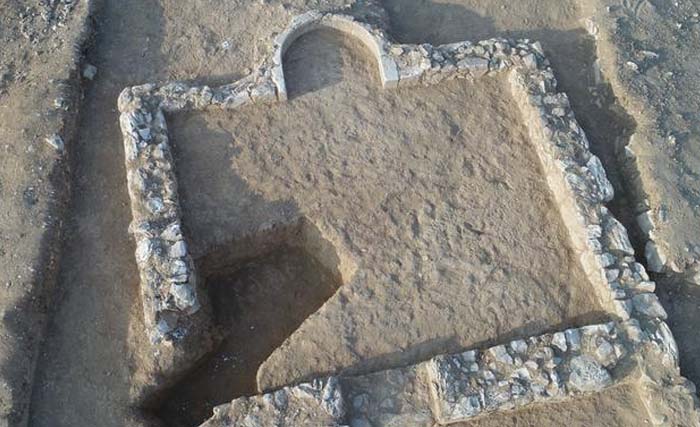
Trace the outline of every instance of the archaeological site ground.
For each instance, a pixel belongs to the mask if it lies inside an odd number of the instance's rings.
[[[700,377],[700,125],[700,6],[689,0],[206,0],[0,0],[0,313],[0,426],[259,427],[700,426],[700,403],[695,385]]]

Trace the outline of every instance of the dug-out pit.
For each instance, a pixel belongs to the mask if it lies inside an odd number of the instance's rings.
[[[219,326],[229,338],[211,358],[177,384],[173,390],[196,390],[199,395],[182,413],[197,414],[192,418],[179,418],[177,407],[162,405],[161,416],[193,423],[209,415],[211,406],[248,394],[338,371],[353,374],[409,364],[436,355],[600,320],[606,317],[580,264],[504,76],[488,76],[477,81],[453,80],[436,86],[384,91],[378,85],[375,67],[362,47],[331,32],[317,31],[301,37],[287,51],[284,67],[291,101],[272,107],[256,105],[236,111],[178,114],[168,120],[174,145],[184,224],[193,257],[217,267],[203,268]],[[294,243],[293,232],[266,250],[253,249],[246,258],[226,254],[265,244],[272,230],[293,229],[298,222],[319,235],[319,244]],[[303,307],[277,325],[264,314],[297,303]],[[271,326],[270,334],[249,328],[250,318]]]
[[[211,251],[197,262],[212,304],[214,321],[218,333],[223,339],[217,348],[172,387],[159,396],[155,405],[157,414],[169,426],[197,426],[210,416],[214,406],[232,396],[251,395],[257,392],[256,372],[260,364],[310,315],[335,293],[344,278],[332,263],[337,259],[332,249],[326,247],[311,226],[301,221],[286,227],[276,227]]]

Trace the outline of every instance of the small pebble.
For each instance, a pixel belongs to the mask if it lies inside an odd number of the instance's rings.
[[[51,136],[46,138],[45,141],[58,152],[63,152],[64,148],[64,141],[59,135],[55,134]]]
[[[94,67],[96,66],[90,64],[86,64],[83,69],[82,74],[83,77],[89,80],[93,80],[97,73],[97,67]]]

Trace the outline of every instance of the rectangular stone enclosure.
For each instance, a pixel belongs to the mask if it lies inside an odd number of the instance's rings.
[[[130,230],[136,241],[136,259],[140,273],[145,325],[153,346],[174,356],[161,365],[162,375],[172,375],[205,352],[212,321],[209,306],[194,260],[228,239],[206,230],[225,228],[241,238],[256,234],[282,235],[285,243],[317,252],[320,263],[332,270],[361,297],[366,283],[394,284],[392,298],[401,299],[401,283],[422,283],[424,274],[437,281],[450,282],[449,272],[468,273],[455,266],[479,249],[450,245],[466,241],[424,237],[431,229],[424,224],[450,224],[450,217],[468,214],[475,206],[489,209],[516,225],[525,222],[507,241],[526,251],[545,250],[550,243],[555,265],[528,266],[544,275],[531,280],[579,294],[569,297],[574,306],[583,304],[613,321],[512,342],[486,350],[433,357],[402,377],[430,388],[423,401],[411,403],[404,386],[377,391],[377,384],[394,384],[393,380],[341,380],[331,377],[273,393],[287,403],[265,407],[247,399],[219,409],[207,425],[218,425],[251,411],[278,423],[293,412],[302,417],[278,425],[304,425],[319,414],[307,405],[321,405],[324,425],[342,425],[348,417],[345,390],[365,386],[365,394],[386,393],[401,397],[427,425],[455,423],[488,412],[598,391],[629,378],[650,347],[677,370],[677,352],[662,309],[643,266],[637,263],[625,229],[603,205],[614,197],[600,160],[590,152],[585,134],[577,122],[566,95],[559,92],[552,69],[537,41],[497,39],[436,46],[391,43],[381,30],[344,15],[311,12],[297,17],[275,41],[272,55],[250,75],[234,83],[213,88],[182,83],[148,84],[125,89],[118,98],[133,219]],[[244,125],[264,126],[287,117],[293,129],[309,110],[303,101],[280,105],[289,99],[283,57],[294,41],[307,32],[328,28],[359,41],[373,54],[382,88],[400,95],[366,93],[372,100],[363,115],[369,122],[380,111],[413,114],[405,105],[418,104],[432,86],[447,103],[434,108],[422,104],[415,133],[417,140],[430,141],[430,135],[419,133],[432,121],[454,117],[464,119],[445,133],[428,144],[415,143],[410,156],[401,147],[411,120],[381,123],[379,130],[357,136],[360,141],[389,141],[366,149],[333,144],[333,137],[321,155],[316,147],[298,149],[311,164],[339,163],[315,174],[291,169],[281,160],[290,155],[288,132],[263,131],[270,142],[258,150],[242,143],[230,166],[236,173],[229,183],[234,186],[225,208],[242,215],[231,224],[206,213],[187,227],[198,235],[185,237],[173,153],[165,114],[193,111],[237,110],[221,140],[227,145],[233,131],[245,141]],[[291,378],[279,374],[285,348],[294,353],[294,334],[261,368],[257,375],[260,391],[279,388],[293,381],[310,379],[308,369],[332,370],[339,368],[313,359],[289,369]],[[333,325],[352,313],[352,301],[330,301],[306,322]],[[201,179],[201,172],[183,165],[177,174],[189,182],[180,184],[194,208],[215,209],[186,178]],[[484,247],[499,247],[489,240],[489,215],[474,223],[465,218],[458,233],[477,236]],[[186,141],[207,131],[210,139],[217,135],[195,114],[176,130]],[[449,105],[470,96],[485,110],[470,119]],[[484,189],[475,182],[487,179],[503,200],[493,205],[483,195],[464,196]],[[387,184],[386,194],[408,194],[404,200],[376,202],[372,188]],[[520,281],[516,269],[475,278],[476,283],[507,282],[511,272]],[[502,153],[492,165],[473,145],[476,137],[495,145],[479,149]],[[380,370],[405,361],[399,356],[378,361],[369,370]],[[558,307],[567,318],[591,314],[583,307]],[[421,189],[430,189],[449,200],[450,209],[441,209],[441,199],[429,200]],[[557,325],[552,315],[529,333],[538,335]],[[403,346],[382,336],[365,338],[389,349]],[[420,297],[439,299],[445,289],[425,288]],[[322,139],[311,131],[299,133],[296,143]],[[313,331],[305,332],[303,324],[297,332],[303,342],[313,342]],[[519,304],[516,286],[501,295]],[[490,114],[502,115],[491,130],[485,122]],[[403,246],[407,257],[392,265],[392,258]],[[352,156],[379,164],[349,165]],[[318,199],[319,188],[334,194],[330,201]],[[403,206],[417,206],[414,213],[401,218]],[[216,151],[200,161],[221,162]],[[343,178],[343,167],[363,174]],[[556,275],[564,263],[569,282]],[[505,99],[510,99],[518,110],[511,116]],[[471,151],[470,157],[456,157],[455,149]],[[485,88],[492,93],[491,97],[471,93]],[[449,187],[461,176],[464,189]],[[198,155],[183,144],[177,152]],[[481,80],[464,86],[453,79]],[[418,272],[402,268],[406,265],[422,265]],[[335,363],[352,368],[353,358]],[[479,260],[482,264],[494,254],[485,252]],[[363,256],[387,267],[373,267]],[[365,417],[380,416],[370,407]],[[283,115],[266,112],[285,107]],[[241,109],[251,104],[256,114]],[[516,268],[520,259],[507,259]],[[456,298],[448,294],[445,305]],[[371,294],[362,303],[372,304]]]

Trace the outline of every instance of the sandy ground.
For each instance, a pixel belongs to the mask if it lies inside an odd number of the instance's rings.
[[[85,4],[75,5],[66,9],[63,4],[49,5],[45,2],[2,0],[0,4],[0,378],[0,423],[9,422],[11,426],[24,421],[30,393],[37,351],[41,343],[47,313],[53,304],[52,290],[55,284],[60,231],[68,197],[67,160],[65,150],[56,150],[44,140],[55,133],[67,141],[73,140],[80,82],[75,72],[77,56],[72,46],[81,44],[87,8]]]
[[[605,0],[592,12],[594,24],[599,28],[600,47],[603,53],[603,65],[607,70],[622,103],[637,120],[637,128],[628,145],[637,156],[639,203],[638,212],[650,209],[655,228],[652,237],[663,250],[667,258],[667,266],[676,272],[686,272],[700,260],[700,223],[699,219],[700,183],[697,172],[700,161],[700,130],[697,112],[700,108],[700,102],[695,94],[700,93],[700,63],[692,48],[700,42],[700,9],[695,1],[654,1],[646,0],[617,2]]]
[[[126,232],[130,217],[122,163],[123,155],[117,122],[116,99],[120,90],[129,85],[152,81],[191,79],[210,84],[230,81],[242,75],[265,54],[271,35],[283,28],[291,16],[311,8],[340,7],[342,2],[317,1],[263,2],[235,1],[196,1],[186,2],[145,0],[99,1],[97,26],[94,42],[87,55],[87,61],[97,66],[99,71],[94,82],[85,82],[85,98],[82,105],[79,133],[70,146],[74,195],[70,210],[65,216],[61,266],[57,279],[58,295],[48,303],[42,298],[32,298],[34,288],[39,284],[49,286],[53,273],[46,277],[38,272],[51,272],[49,250],[53,227],[46,227],[53,195],[51,191],[62,188],[49,179],[56,155],[44,141],[45,135],[60,130],[66,114],[54,105],[60,85],[46,84],[51,78],[66,79],[71,65],[60,61],[68,57],[69,35],[75,37],[79,31],[69,25],[57,28],[56,33],[67,35],[59,44],[54,37],[41,37],[36,45],[22,40],[22,28],[16,20],[21,8],[13,1],[0,1],[1,34],[8,42],[0,51],[2,62],[0,83],[0,131],[5,142],[0,142],[0,195],[2,202],[0,206],[0,299],[3,308],[0,358],[4,377],[28,390],[31,377],[31,356],[41,336],[41,315],[49,306],[55,310],[41,355],[33,392],[30,422],[31,426],[106,426],[145,425],[140,412],[132,407],[141,396],[149,378],[144,373],[147,347],[141,321],[136,268],[133,259],[133,245]],[[282,330],[266,327],[270,332],[264,346],[250,351],[260,361],[311,312],[316,310],[336,287],[338,274],[345,280],[347,271],[355,271],[336,296],[374,282],[391,283],[393,274],[408,274],[388,261],[370,265],[366,281],[360,281],[367,265],[362,247],[375,241],[371,229],[379,224],[400,243],[400,228],[372,220],[369,215],[363,220],[373,227],[355,230],[345,224],[333,224],[322,218],[330,211],[335,219],[347,215],[361,217],[362,212],[348,209],[347,198],[338,194],[334,203],[320,208],[308,191],[315,185],[328,185],[331,179],[348,182],[343,191],[357,188],[358,183],[340,175],[327,175],[326,170],[338,172],[344,167],[341,163],[330,164],[324,169],[309,170],[312,181],[307,181],[307,174],[299,173],[287,185],[274,186],[275,180],[286,175],[284,162],[265,156],[261,142],[273,143],[278,154],[287,159],[317,164],[326,158],[310,145],[299,151],[284,145],[294,141],[281,141],[269,132],[284,132],[284,127],[267,128],[268,120],[274,119],[274,112],[249,116],[249,121],[259,125],[259,136],[266,135],[270,141],[256,140],[255,129],[248,126],[231,128],[238,118],[219,115],[220,124],[213,122],[218,116],[177,118],[175,126],[190,120],[202,130],[200,159],[207,160],[206,144],[219,145],[218,152],[227,154],[204,167],[211,171],[213,165],[230,172],[233,165],[242,170],[232,188],[266,196],[267,200],[258,201],[265,214],[273,211],[268,202],[282,201],[276,206],[283,210],[291,199],[296,203],[296,214],[303,213],[333,244],[340,260],[349,260],[346,265],[355,265],[356,269],[325,270],[329,262],[314,262],[314,254],[294,248],[277,254],[270,254],[256,264],[249,261],[236,273],[230,272],[219,278],[212,274],[211,283],[220,282],[223,290],[227,283],[239,283],[248,275],[263,278],[246,293],[233,294],[231,308],[249,295],[268,295],[265,283],[281,282],[290,277],[300,277],[295,283],[315,277],[326,277],[330,285],[323,291],[314,290],[307,299],[303,293],[290,293],[289,298],[297,297],[304,301],[304,306],[288,318],[279,319],[286,326]],[[619,140],[627,140],[634,129],[634,124],[627,115],[613,105],[612,93],[606,84],[597,84],[593,66],[596,50],[594,41],[583,28],[584,7],[594,3],[556,0],[526,0],[515,2],[504,0],[463,0],[459,1],[385,1],[392,25],[391,34],[400,41],[440,43],[497,36],[527,37],[541,40],[558,73],[561,86],[570,96],[578,117],[591,140],[593,151],[601,157],[619,193],[611,207],[629,228],[632,224],[633,211],[625,195],[625,181],[617,166],[615,152]],[[420,139],[450,149],[455,145],[467,147],[477,141],[502,142],[504,152],[472,152],[475,166],[472,177],[497,177],[512,187],[511,193],[518,189],[543,201],[541,205],[524,207],[531,214],[528,223],[505,209],[498,210],[497,199],[492,206],[485,203],[488,194],[507,194],[498,180],[481,187],[469,187],[469,178],[464,183],[464,188],[451,189],[455,203],[450,209],[436,210],[435,220],[427,216],[419,230],[425,235],[418,260],[425,254],[465,259],[446,249],[435,230],[434,222],[456,225],[456,214],[478,206],[473,216],[482,220],[469,223],[477,232],[465,226],[463,235],[452,243],[466,244],[455,249],[470,252],[464,255],[474,257],[478,232],[497,231],[496,236],[508,236],[519,225],[533,235],[533,240],[527,244],[512,237],[508,242],[521,245],[522,250],[546,249],[565,262],[553,265],[566,265],[566,245],[552,213],[547,208],[548,198],[537,181],[539,173],[531,167],[521,129],[506,130],[504,126],[518,122],[504,98],[488,98],[480,88],[461,83],[454,85],[453,91],[483,104],[482,117],[497,121],[491,129],[473,125],[473,134],[463,125],[461,134],[451,135],[452,129],[446,117],[461,118],[464,123],[476,123],[476,117],[465,117],[458,99],[443,103],[431,99],[428,93],[414,103],[423,102],[425,117],[436,117],[442,125],[430,130],[445,138],[431,138],[423,134]],[[376,108],[394,108],[414,114],[399,98],[372,98],[373,103],[353,104],[371,89],[354,85],[352,93],[347,89],[354,83],[344,73],[340,76],[331,74],[320,81],[300,79],[302,85],[298,90],[296,100],[289,104],[287,114],[296,114],[296,123],[325,122],[328,126],[322,133],[298,130],[303,140],[325,141],[328,147],[335,141],[339,153],[350,148],[338,143],[338,135],[349,135],[344,131],[355,129],[360,137],[371,140],[372,127],[346,121],[347,129],[333,127],[339,117],[331,118],[318,94],[335,92],[339,100],[346,99],[337,108],[346,118],[364,114],[369,122],[376,121]],[[501,250],[497,239],[484,232],[478,239],[494,239],[485,246],[493,262],[503,259],[511,261],[511,290],[517,278],[529,283],[525,289],[542,293],[532,300],[551,308],[545,322],[530,327],[534,330],[555,326],[548,322],[568,322],[580,315],[595,311],[588,306],[575,306],[581,297],[572,294],[586,285],[574,279],[575,287],[561,280],[562,271],[550,265],[528,270],[523,263],[527,252],[515,253]],[[585,426],[597,421],[604,425],[634,425],[641,412],[633,391],[625,391],[618,394],[601,396],[571,405],[559,405],[556,411],[539,412],[540,408],[488,418],[477,422],[486,425],[559,425],[570,421]],[[684,296],[692,293],[670,287],[666,290],[670,307],[680,307],[670,315],[676,326],[674,332],[682,334],[684,372],[692,374],[699,371],[692,350],[696,341],[687,323],[688,315],[692,316],[695,298]],[[207,222],[220,216],[220,212],[213,212],[210,217],[204,216],[199,224],[191,214],[186,221],[193,237],[201,240],[194,244],[202,257],[214,246],[228,242],[226,233],[218,240],[217,233],[223,229],[230,233],[253,224],[231,223],[232,218],[222,222]],[[682,189],[693,189],[692,174],[687,173],[694,165],[692,158],[694,127],[691,134],[678,134],[678,152],[687,159],[684,168],[667,168],[671,178],[658,177],[657,182],[672,184],[655,187],[660,201],[664,193],[675,194],[673,177],[686,176]],[[491,324],[496,335],[485,333],[483,337],[465,335],[468,342],[488,341],[498,336],[506,336],[529,322],[523,312],[505,313],[511,324],[498,328]],[[13,422],[23,411],[22,405],[2,390],[2,416]],[[676,109],[687,114],[672,125],[680,129],[692,122],[694,105],[680,102],[664,110],[671,117]],[[438,156],[430,161],[445,161],[445,178],[468,174],[458,169],[464,166],[445,153],[430,153]],[[396,122],[378,123],[395,136],[392,156],[401,159],[401,136]],[[498,169],[499,163],[494,158],[514,166],[523,165],[528,172],[509,175]],[[430,194],[409,189],[407,203],[415,203],[415,212],[423,212],[421,194]],[[371,188],[360,187],[355,201],[363,208],[372,200]],[[419,339],[415,337],[401,337],[402,342],[394,342],[383,336],[381,352]],[[697,27],[686,21],[687,37],[680,33],[681,46],[691,45]],[[366,171],[373,186],[378,187],[382,176],[364,164],[353,166]],[[242,316],[234,319],[226,316],[226,308],[221,308],[218,323],[225,326],[233,322],[251,322]],[[509,292],[507,296],[513,300],[504,307],[516,308],[519,303],[529,302],[541,308],[516,292]],[[489,224],[484,207],[491,207],[503,219],[502,224]],[[215,200],[197,200],[197,189],[192,189],[188,195],[185,188],[185,203],[217,202]],[[245,369],[248,374],[235,393],[249,391],[253,380],[249,369]],[[381,153],[358,151],[347,158],[371,158],[382,159]],[[649,166],[657,161],[654,156],[664,159],[669,155],[668,150],[649,151]],[[679,54],[675,67],[687,70],[692,56]],[[384,261],[388,253],[380,249],[390,244],[381,241],[372,255]],[[485,272],[484,261],[477,256],[472,266],[474,272]],[[401,161],[418,169],[421,159],[408,156]],[[30,30],[46,27],[38,17],[27,25]],[[439,275],[441,271],[428,268],[421,261],[414,264],[431,274]],[[428,311],[414,300],[415,313],[425,316]],[[498,81],[484,83],[495,92],[502,90]],[[405,213],[397,219],[411,225],[414,217]],[[351,365],[363,357],[353,355],[340,365]],[[420,131],[418,124],[408,121],[409,134]],[[445,336],[447,322],[440,322],[437,336]],[[473,295],[483,295],[482,290],[498,293],[498,289],[483,286]],[[637,38],[651,38],[656,34],[648,28]],[[439,298],[444,296],[425,287],[421,291]],[[360,323],[363,331],[370,331],[374,322]],[[398,165],[381,163],[387,170],[396,172]],[[411,266],[417,260],[410,256],[401,262]],[[262,175],[256,166],[265,166],[271,173]],[[67,201],[65,194],[55,193],[56,201]],[[440,184],[439,180],[424,180],[425,186]],[[370,346],[361,346],[364,356],[372,353]],[[535,235],[534,230],[551,230],[551,233]],[[305,111],[316,111],[317,115],[310,117],[303,115]],[[24,313],[19,322],[12,315],[16,312]],[[690,224],[694,216],[682,215],[673,218],[687,218]],[[179,144],[180,154],[191,145]],[[187,174],[185,163],[180,162],[182,174]],[[349,239],[339,231],[353,231]],[[567,271],[576,277],[575,268],[571,265]],[[476,307],[469,313],[484,316]],[[382,312],[380,303],[372,309],[377,313]],[[682,81],[670,85],[682,83],[681,87],[695,87]],[[688,7],[687,2],[682,2],[684,17]],[[340,346],[341,354],[349,354],[346,347]],[[223,197],[234,198],[236,193],[232,191]],[[405,185],[404,181],[396,179],[394,185]],[[230,203],[225,208],[236,209],[236,203]],[[21,304],[23,300],[31,301],[28,308]],[[452,93],[443,93],[444,99],[449,100]],[[40,2],[30,4],[40,11]],[[429,336],[432,332],[423,330],[421,336]],[[484,190],[475,198],[471,198],[477,190]],[[331,358],[326,358],[328,368],[332,367]],[[643,239],[636,237],[635,242],[638,247]],[[680,230],[691,230],[682,228],[685,222],[678,222]],[[486,283],[483,277],[473,283]],[[327,304],[340,304],[331,298]],[[668,42],[668,35],[657,40]],[[458,347],[467,342],[448,344]],[[448,277],[447,283],[459,283]],[[247,331],[241,339],[253,335]],[[507,202],[523,201],[517,197]],[[213,194],[215,188],[204,188]],[[499,271],[508,269],[499,264]],[[294,155],[286,157],[287,149]],[[432,349],[446,346],[444,342]],[[222,197],[222,192],[216,192],[216,197]],[[469,310],[469,304],[459,306]],[[561,285],[550,287],[549,282]],[[232,179],[233,174],[221,178]],[[21,365],[13,360],[24,360]],[[548,285],[538,287],[537,282]],[[335,59],[342,61],[342,54]],[[240,147],[234,144],[240,139]]]

